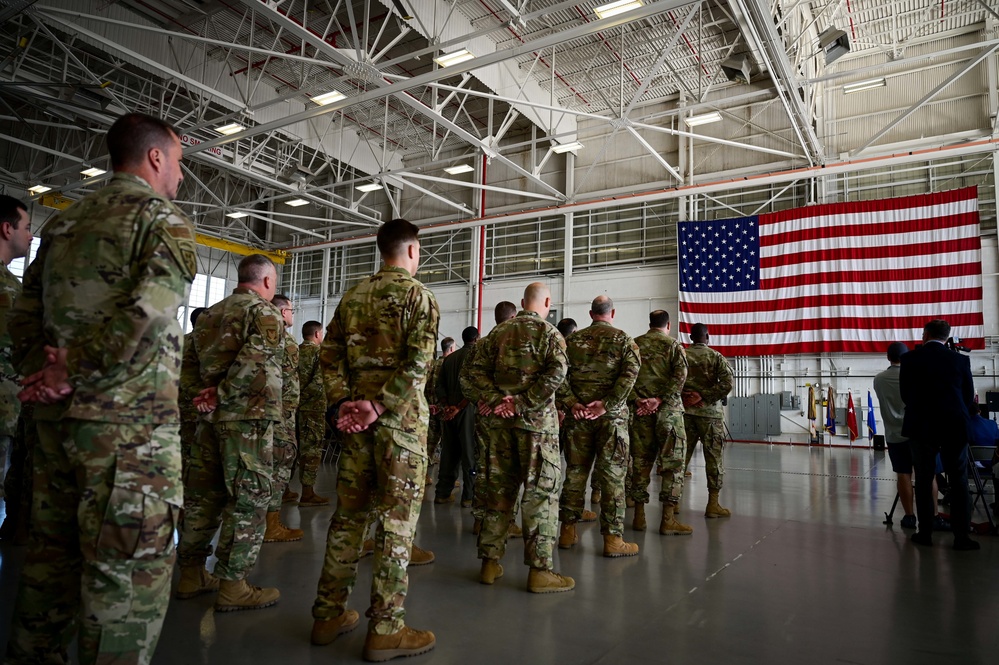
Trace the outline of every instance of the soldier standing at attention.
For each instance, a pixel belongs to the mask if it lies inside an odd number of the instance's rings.
[[[285,328],[283,332],[284,353],[281,365],[282,383],[281,399],[282,403],[282,419],[274,426],[273,469],[271,495],[267,512],[264,542],[288,542],[301,540],[304,534],[303,530],[289,528],[280,521],[281,502],[298,500],[298,494],[292,492],[288,486],[298,452],[296,436],[296,414],[300,400],[299,365],[299,346],[290,332],[293,323],[294,307],[288,296],[278,294],[270,302],[280,310]]]
[[[687,445],[685,469],[689,464],[693,450],[698,440],[702,443],[709,495],[704,517],[718,518],[731,516],[731,512],[718,503],[718,495],[721,489],[724,472],[723,459],[724,437],[724,414],[720,402],[733,388],[733,375],[730,365],[721,354],[707,346],[709,338],[707,325],[695,322],[690,333],[693,344],[686,349],[688,373],[682,396],[685,409],[684,417]]]
[[[443,436],[443,421],[444,409],[438,403],[436,392],[436,385],[444,359],[454,352],[455,340],[450,337],[446,337],[440,342],[442,356],[433,360],[431,366],[425,388],[425,396],[427,400],[430,414],[427,445],[428,451],[428,468],[426,480],[426,486],[432,485],[432,467],[439,462],[441,455],[441,444]]]
[[[639,545],[622,541],[625,507],[625,479],[629,449],[627,400],[639,373],[640,357],[637,345],[627,334],[611,325],[615,312],[612,300],[606,296],[599,296],[591,302],[591,325],[572,334],[566,342],[569,367],[567,379],[559,390],[559,403],[566,412],[566,479],[561,496],[559,548],[570,549],[578,540],[575,526],[582,516],[586,483],[592,467],[601,491],[600,524],[604,542],[603,555],[609,557],[638,555]]]
[[[324,645],[358,625],[358,613],[345,607],[355,581],[365,528],[371,516],[376,524],[371,605],[365,615],[370,619],[363,654],[366,661],[381,661],[424,653],[435,647],[435,634],[405,626],[403,604],[408,588],[407,570],[424,492],[428,459],[426,442],[429,411],[423,390],[433,356],[439,321],[439,310],[432,292],[414,278],[420,262],[419,228],[404,219],[394,219],[380,226],[376,243],[385,263],[380,270],[345,293],[328,326],[320,354],[328,403],[339,404],[337,428],[345,433],[337,480],[337,506],[330,523],[324,563],[313,608],[312,644]]]
[[[276,267],[268,257],[258,254],[245,257],[238,266],[238,284],[232,294],[213,306],[199,318],[195,331],[195,344],[204,388],[195,400],[202,415],[185,480],[185,514],[178,550],[181,578],[175,597],[188,598],[218,589],[215,610],[224,612],[265,607],[275,604],[280,596],[278,589],[253,587],[245,581],[255,564],[263,539],[272,483],[274,427],[282,418],[282,362],[284,346],[281,314],[269,300],[275,296]],[[213,537],[221,525],[213,577],[204,570]]]
[[[495,416],[491,428],[484,433],[486,461],[480,482],[484,485],[485,513],[478,539],[478,555],[481,560],[480,583],[491,585],[504,574],[500,562],[505,552],[510,523],[520,486],[524,485],[522,512],[525,562],[530,568],[527,584],[528,591],[536,593],[564,592],[575,588],[574,579],[553,572],[553,553],[556,528],[560,463],[557,442],[558,427],[554,396],[566,373],[565,342],[556,329],[545,320],[551,304],[549,288],[541,283],[532,283],[527,288],[522,302],[523,310],[514,318],[497,326],[480,342],[462,379],[463,388],[472,396],[485,402]]]
[[[183,352],[179,388],[179,405],[181,418],[180,433],[182,472],[183,479],[196,437],[200,414],[194,403],[194,399],[203,387],[201,380],[197,355],[194,342],[194,329],[198,319],[208,309],[199,307],[191,311],[190,319],[192,330],[183,337]]]
[[[327,405],[319,358],[319,351],[323,336],[322,324],[317,321],[307,321],[302,328],[303,342],[299,348],[299,361],[298,372],[300,387],[300,401],[297,413],[300,475],[302,487],[302,495],[299,503],[300,507],[322,506],[329,504],[329,498],[315,494],[314,488],[322,453],[322,446],[325,436],[325,416]]]
[[[681,496],[684,476],[681,472],[685,459],[685,434],[681,394],[687,375],[687,363],[683,347],[669,335],[670,325],[669,313],[657,309],[649,314],[650,330],[635,339],[641,355],[642,363],[631,397],[633,415],[630,433],[632,468],[631,496],[635,504],[633,528],[639,531],[646,530],[645,504],[649,501],[648,488],[653,467],[658,459],[662,475],[660,500],[663,505],[663,524],[671,523],[664,516],[671,510],[675,513],[676,506]],[[693,533],[691,529],[677,533]]]
[[[113,124],[106,137],[114,175],[108,185],[57,214],[45,227],[38,256],[25,272],[22,292],[8,318],[15,369],[26,376],[20,400],[36,403],[37,447],[34,451],[32,531],[14,612],[6,659],[10,664],[68,662],[68,646],[79,628],[78,650],[80,663],[148,663],[152,659],[167,608],[174,557],[173,534],[181,499],[178,392],[183,337],[176,313],[186,299],[196,271],[195,229],[172,201],[182,181],[182,148],[177,133],[162,120],[141,114],[125,114]]]

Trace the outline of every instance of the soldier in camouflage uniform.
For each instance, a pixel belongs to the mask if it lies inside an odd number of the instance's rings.
[[[679,523],[675,518],[676,508],[682,493],[685,456],[685,434],[681,393],[687,374],[687,364],[683,348],[676,340],[669,336],[670,320],[667,311],[657,310],[650,313],[650,330],[635,339],[642,359],[641,367],[631,395],[632,419],[630,432],[631,438],[632,473],[631,496],[635,504],[633,528],[643,532],[646,528],[645,505],[649,500],[648,488],[653,467],[658,460],[662,481],[660,500],[663,505],[663,515],[659,531],[664,535],[683,535],[692,533],[692,529]]]
[[[283,335],[284,352],[282,360],[282,419],[274,426],[273,449],[273,470],[271,496],[267,512],[264,542],[288,542],[301,540],[304,534],[303,530],[286,527],[280,520],[280,511],[298,454],[298,446],[296,436],[296,414],[300,397],[300,386],[298,370],[300,361],[299,346],[290,332],[293,322],[294,307],[287,296],[279,294],[272,299],[272,303],[280,310],[285,328]],[[296,493],[292,500],[299,498]]]
[[[550,308],[550,292],[544,284],[533,283],[527,287],[522,304],[523,310],[514,318],[495,327],[469,359],[461,383],[466,395],[472,400],[485,402],[495,417],[485,437],[485,460],[479,481],[484,487],[485,513],[478,539],[478,555],[481,560],[480,583],[492,585],[504,573],[500,561],[505,552],[509,525],[521,483],[525,486],[521,506],[524,542],[524,561],[530,568],[527,585],[530,592],[545,593],[568,591],[574,588],[574,579],[553,572],[553,551],[556,537],[560,464],[557,442],[557,417],[554,396],[566,373],[565,342],[556,329],[545,320]]]
[[[423,653],[435,647],[435,637],[430,631],[417,631],[405,625],[403,604],[408,588],[408,564],[424,492],[427,463],[426,435],[429,412],[424,392],[439,325],[439,310],[433,294],[413,277],[419,267],[420,251],[417,226],[399,218],[383,224],[377,233],[377,244],[385,265],[344,294],[329,325],[320,353],[328,403],[339,404],[337,428],[345,433],[337,480],[337,506],[330,523],[324,562],[313,608],[314,623],[311,637],[313,644],[327,644],[359,623],[358,613],[345,607],[355,581],[366,525],[374,517],[376,529],[371,604],[365,615],[370,619],[363,655],[366,660],[380,660]]]
[[[441,453],[441,443],[443,435],[443,409],[438,403],[436,392],[437,381],[444,358],[454,352],[455,340],[450,337],[446,337],[441,342],[442,357],[433,359],[425,389],[425,395],[430,413],[427,444],[429,461],[426,482],[428,486],[432,484],[432,467],[439,462]]]
[[[177,391],[183,339],[176,313],[187,297],[196,269],[195,233],[187,217],[172,203],[181,181],[182,146],[176,132],[158,118],[128,113],[113,124],[106,136],[114,174],[109,184],[56,215],[45,227],[38,256],[25,272],[23,290],[8,318],[15,369],[26,376],[20,399],[36,402],[37,447],[34,453],[32,529],[8,644],[7,664],[68,662],[68,648],[77,628],[80,663],[150,663],[166,613],[174,557],[173,534],[181,499]]]
[[[582,516],[586,481],[592,469],[597,478],[601,493],[600,524],[604,542],[603,555],[609,557],[638,555],[638,544],[623,542],[625,503],[624,485],[629,449],[627,400],[639,372],[640,358],[638,348],[629,336],[611,325],[615,312],[611,298],[599,295],[591,304],[591,325],[572,334],[566,342],[569,367],[567,377],[558,394],[559,405],[566,411],[566,479],[560,502],[560,522],[559,548],[569,549],[577,542],[576,524]]]
[[[194,399],[203,387],[199,371],[199,366],[194,341],[194,328],[200,315],[207,310],[201,306],[191,311],[190,318],[192,330],[184,336],[183,344],[184,348],[182,359],[179,387],[179,405],[181,417],[180,434],[182,469],[186,469],[187,462],[191,455],[191,451],[195,441],[200,414],[194,404]]]
[[[25,474],[23,469],[27,452],[24,437],[17,436],[20,409],[18,377],[13,367],[10,336],[7,331],[7,315],[21,291],[21,283],[7,267],[14,259],[26,257],[32,241],[30,222],[26,204],[10,196],[0,194],[0,475],[7,469],[8,450],[10,454],[11,468],[0,487],[0,498],[5,497],[6,516],[0,530],[0,539],[23,544],[26,538],[26,529],[30,507],[30,496],[23,491]]]
[[[717,503],[724,473],[723,458],[724,438],[724,413],[720,401],[732,390],[734,379],[730,365],[721,354],[707,346],[709,338],[707,325],[697,322],[692,326],[690,335],[693,344],[686,349],[688,373],[682,397],[685,408],[684,420],[687,440],[686,463],[688,467],[696,442],[701,440],[705,462],[709,497],[704,517],[715,518],[731,516],[731,512]]]
[[[199,319],[195,331],[195,345],[203,388],[195,400],[202,417],[184,479],[185,516],[178,550],[182,577],[175,596],[189,598],[218,589],[215,610],[228,611],[266,607],[276,603],[280,595],[277,589],[249,586],[246,579],[256,562],[265,532],[265,518],[270,499],[273,464],[273,430],[282,419],[282,363],[284,352],[282,315],[270,301],[275,292],[276,267],[268,257],[257,254],[245,257],[238,266],[238,285],[232,294],[210,308]],[[221,525],[213,577],[205,572],[205,562],[211,551],[211,541]]]
[[[325,416],[327,405],[319,358],[320,345],[323,337],[322,323],[316,321],[307,321],[302,328],[303,342],[299,348],[299,358],[298,373],[300,388],[299,407],[297,411],[300,479],[302,486],[302,494],[299,503],[299,507],[321,506],[329,504],[329,498],[315,494],[314,488],[322,455],[322,445],[325,438]]]

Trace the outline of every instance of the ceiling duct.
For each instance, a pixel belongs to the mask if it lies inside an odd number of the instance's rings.
[[[849,37],[845,31],[838,29],[834,26],[830,26],[819,34],[819,44],[820,48],[825,55],[825,60],[827,65],[831,64],[841,57],[849,53],[850,49]]]
[[[733,56],[724,60],[719,64],[722,70],[730,81],[737,83],[746,84],[750,83],[752,66],[747,56]]]

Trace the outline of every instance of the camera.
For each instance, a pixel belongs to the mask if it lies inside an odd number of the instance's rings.
[[[960,353],[970,353],[971,349],[968,347],[961,345],[961,338],[954,336],[948,338],[944,345],[951,350]]]

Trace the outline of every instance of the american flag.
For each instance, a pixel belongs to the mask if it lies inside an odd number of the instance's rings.
[[[688,344],[691,326],[698,322],[708,325],[711,346],[726,356],[740,356],[829,352],[883,352],[891,341],[920,342],[924,324],[932,318],[945,318],[966,347],[984,349],[981,252],[977,189],[972,188],[894,199],[813,206],[757,216],[713,221],[680,222],[678,237],[681,341]]]

